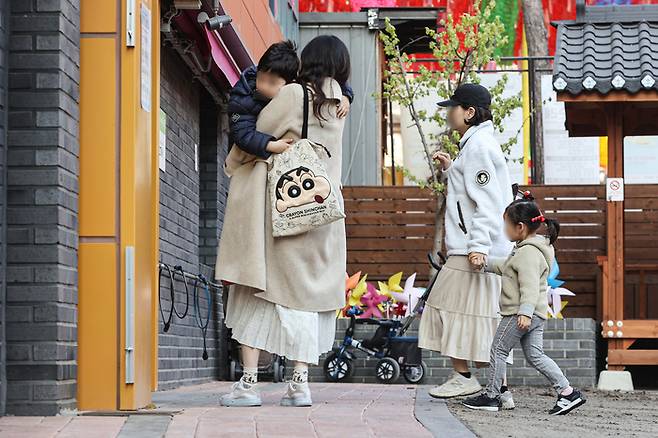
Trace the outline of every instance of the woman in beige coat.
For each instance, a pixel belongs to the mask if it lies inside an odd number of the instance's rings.
[[[293,377],[281,402],[285,406],[308,406],[312,404],[307,379],[309,363],[317,364],[320,355],[332,349],[335,333],[335,310],[344,306],[344,282],[346,267],[345,224],[341,220],[297,236],[273,238],[272,233],[271,205],[267,190],[268,161],[255,158],[236,160],[234,155],[226,161],[232,176],[216,269],[216,279],[232,283],[228,293],[226,323],[241,346],[245,375],[221,401],[225,406],[260,406],[261,400],[255,387],[259,354],[261,350],[277,354],[295,362]],[[300,139],[303,119],[303,86],[307,86],[310,101],[308,139],[327,147],[331,157],[322,154],[333,187],[340,187],[342,159],[342,137],[344,121],[335,114],[342,95],[339,83],[348,80],[350,69],[349,54],[344,44],[335,36],[318,36],[306,45],[301,55],[301,67],[298,83],[286,85],[259,115],[257,129],[278,138]]]

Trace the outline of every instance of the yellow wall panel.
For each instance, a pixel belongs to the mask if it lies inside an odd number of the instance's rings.
[[[102,409],[116,406],[117,394],[117,289],[116,243],[80,243],[79,248],[78,349],[78,410]]]
[[[115,236],[117,183],[116,176],[116,98],[117,91],[115,38],[82,38],[81,42],[80,141],[80,236]]]
[[[81,20],[81,32],[86,33],[99,33],[116,32],[117,24],[117,5],[115,1],[107,0],[81,0],[80,10]]]

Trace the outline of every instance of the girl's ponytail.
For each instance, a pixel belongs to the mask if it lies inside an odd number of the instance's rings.
[[[544,218],[544,222],[547,228],[549,240],[551,245],[557,240],[559,233],[560,229],[560,225],[558,221],[554,219]]]

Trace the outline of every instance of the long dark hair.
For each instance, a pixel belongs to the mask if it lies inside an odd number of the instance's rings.
[[[297,80],[304,86],[310,85],[314,93],[313,102],[313,114],[320,120],[326,120],[321,113],[322,106],[329,101],[322,88],[325,78],[329,77],[334,79],[342,85],[349,79],[351,68],[349,51],[343,42],[337,37],[333,35],[320,35],[311,40],[304,48],[301,53],[301,69]]]
[[[510,221],[515,224],[522,223],[526,224],[529,230],[533,232],[539,229],[542,224],[546,225],[550,243],[553,244],[557,239],[559,234],[560,228],[559,222],[554,219],[546,218],[542,213],[539,207],[530,194],[527,191],[525,195],[522,199],[515,200],[506,208],[505,213]]]

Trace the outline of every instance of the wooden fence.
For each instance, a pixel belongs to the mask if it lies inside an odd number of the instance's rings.
[[[419,284],[427,283],[429,271],[427,256],[433,245],[436,202],[431,192],[414,187],[347,187],[343,190],[347,214],[348,272],[366,272],[371,280],[381,280],[401,270],[407,276],[417,271]],[[600,313],[600,270],[595,257],[606,254],[605,186],[587,186],[534,186],[530,189],[546,215],[561,221],[561,231],[556,248],[561,271],[560,276],[577,296],[568,298],[567,315],[573,317],[597,317]],[[630,316],[643,311],[650,317],[658,308],[658,269],[651,270],[652,264],[658,264],[658,185],[628,185],[626,189],[626,247],[627,278],[626,309]],[[631,270],[638,266],[644,270]]]

